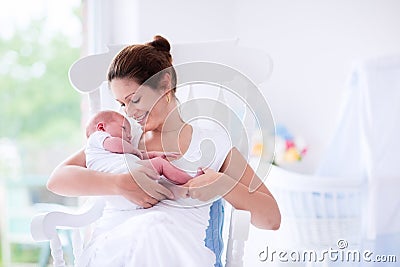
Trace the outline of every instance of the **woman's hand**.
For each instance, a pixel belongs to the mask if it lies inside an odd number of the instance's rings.
[[[174,199],[174,196],[172,192],[163,186],[157,183],[155,180],[159,179],[159,175],[155,171],[142,166],[131,169],[131,173],[127,173],[119,175],[117,179],[115,179],[116,194],[121,195],[130,201],[140,206],[145,208],[149,208],[153,206],[158,203],[158,202],[167,198]]]
[[[208,201],[217,197],[223,196],[231,190],[236,183],[233,179],[223,173],[217,172],[211,169],[199,169],[197,176],[190,180],[182,186],[187,189],[181,197],[189,197],[203,201]]]
[[[180,152],[170,152],[154,151],[150,151],[148,152],[144,150],[140,150],[143,156],[141,159],[149,159],[157,157],[161,157],[165,159],[168,158],[175,159],[182,154],[178,153]]]
[[[132,146],[129,151],[130,152],[124,152],[126,153],[130,153],[137,156],[140,160],[143,160],[144,156],[142,152],[143,151],[141,151],[138,149]]]
[[[163,186],[154,181],[159,179],[159,174],[153,170],[142,166],[133,165],[129,167],[131,173],[117,174],[95,171],[86,168],[86,163],[84,150],[82,149],[61,163],[53,172],[47,184],[48,189],[54,193],[66,196],[111,195],[120,195],[142,207],[148,208],[156,204],[161,200],[168,198],[173,199],[174,197],[173,193]]]

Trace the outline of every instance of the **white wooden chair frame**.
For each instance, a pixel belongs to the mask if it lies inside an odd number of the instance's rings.
[[[197,61],[205,61],[223,64],[233,67],[246,74],[254,83],[259,84],[268,78],[271,66],[269,56],[259,51],[238,46],[237,40],[229,40],[212,42],[189,44],[173,45],[172,52],[175,64]],[[57,233],[57,229],[62,227],[73,228],[85,227],[94,222],[101,217],[105,202],[98,200],[87,209],[77,214],[62,212],[51,212],[35,216],[32,221],[31,228],[32,238],[37,241],[50,241],[51,252],[54,266],[58,267],[65,266],[60,238]],[[120,50],[123,46],[110,46],[108,53],[86,57],[77,61],[71,68],[69,73],[71,82],[78,91],[89,93],[91,113],[100,110],[99,88],[104,81],[107,67],[115,54]],[[232,209],[226,253],[226,267],[242,267],[245,242],[248,238],[250,222],[250,212]],[[83,251],[83,243],[79,230],[74,229],[73,239],[73,252],[76,259]]]

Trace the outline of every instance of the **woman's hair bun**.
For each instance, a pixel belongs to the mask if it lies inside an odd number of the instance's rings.
[[[146,44],[152,46],[158,50],[161,51],[169,53],[171,48],[170,44],[169,44],[168,40],[163,37],[159,35],[157,35],[153,37],[153,41],[152,41]]]

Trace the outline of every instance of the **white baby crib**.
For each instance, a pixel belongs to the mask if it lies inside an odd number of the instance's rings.
[[[266,181],[268,187],[276,198],[282,214],[281,230],[272,233],[261,232],[251,227],[245,253],[245,264],[251,262],[251,266],[281,265],[288,266],[320,265],[349,266],[366,266],[366,262],[361,258],[360,262],[340,262],[327,259],[322,263],[311,260],[300,262],[283,262],[276,258],[271,263],[271,256],[266,260],[266,246],[277,251],[295,251],[314,250],[318,252],[331,248],[340,252],[359,251],[370,251],[377,255],[396,255],[398,260],[400,241],[400,198],[398,192],[400,184],[400,166],[398,162],[398,154],[400,143],[398,136],[400,121],[400,55],[391,55],[357,62],[352,70],[341,112],[331,143],[326,150],[326,156],[322,159],[315,175],[303,175],[284,170],[278,167],[273,167]],[[397,266],[395,262],[375,262],[373,257],[367,266]],[[261,253],[262,259],[254,260]]]
[[[261,231],[250,225],[249,238],[245,249],[244,258],[245,266],[259,267],[264,266],[311,266],[315,265],[320,266],[329,266],[329,259],[319,262],[322,251],[330,248],[340,250],[337,246],[346,246],[350,249],[359,249],[362,244],[362,237],[363,219],[365,215],[364,205],[365,191],[366,187],[364,182],[353,177],[341,178],[301,174],[286,170],[273,165],[265,183],[274,196],[279,206],[282,217],[281,225],[279,231]],[[304,253],[304,251],[314,251],[318,259],[293,260],[289,257],[290,253]],[[285,257],[278,256],[285,251]]]
[[[281,241],[287,248],[294,247],[309,249],[313,248],[318,249],[332,247],[336,247],[338,241],[342,240],[352,246],[359,246],[361,243],[362,234],[361,230],[363,222],[362,217],[364,213],[363,208],[366,187],[364,182],[360,179],[354,179],[354,177],[341,178],[335,177],[323,177],[319,176],[294,173],[277,167],[273,167],[267,181],[268,186],[273,193],[282,210],[282,222],[280,234],[284,237]]]

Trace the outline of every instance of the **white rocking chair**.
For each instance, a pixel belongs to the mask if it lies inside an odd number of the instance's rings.
[[[213,62],[229,66],[247,75],[255,84],[259,84],[267,79],[271,70],[270,58],[266,54],[259,51],[238,46],[237,40],[229,40],[203,43],[172,45],[174,64],[198,61]],[[101,217],[105,203],[97,199],[89,208],[77,214],[61,212],[52,212],[35,216],[32,221],[31,230],[34,241],[50,241],[51,252],[54,266],[60,267],[65,265],[60,239],[57,233],[57,228],[75,228],[73,236],[73,252],[76,259],[83,251],[83,244],[79,228],[87,226],[94,222]],[[106,76],[106,71],[111,60],[114,56],[123,46],[111,46],[108,53],[84,57],[73,64],[69,73],[71,82],[76,89],[81,92],[89,93],[90,107],[92,113],[108,107],[114,101],[108,96],[109,92],[104,83]],[[226,267],[239,267],[243,266],[244,245],[249,233],[250,219],[250,212],[232,209],[230,221],[229,236],[226,251]],[[218,97],[224,96],[220,93]]]

